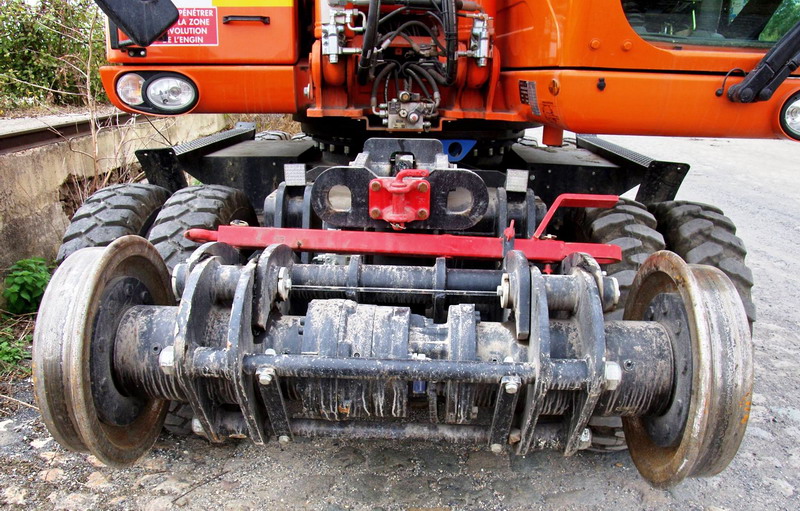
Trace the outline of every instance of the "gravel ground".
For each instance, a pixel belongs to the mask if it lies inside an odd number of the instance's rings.
[[[800,505],[800,388],[800,320],[796,311],[800,278],[792,269],[793,241],[800,238],[800,174],[797,163],[800,145],[784,141],[748,141],[611,137],[613,141],[657,158],[685,160],[694,166],[678,198],[708,202],[723,208],[736,223],[751,252],[748,260],[757,278],[754,294],[759,316],[755,329],[756,383],[751,420],[741,450],[729,468],[718,477],[690,480],[669,491],[654,490],[642,480],[625,452],[611,455],[583,453],[567,459],[556,453],[542,453],[523,458],[511,458],[469,448],[419,444],[399,445],[389,442],[299,441],[283,449],[275,443],[262,448],[243,442],[212,446],[198,438],[162,437],[151,454],[131,470],[109,469],[90,456],[65,452],[50,438],[34,410],[25,408],[0,422],[0,503],[15,508],[98,509],[326,509],[669,509],[797,509]],[[30,403],[30,381],[17,384],[14,396]]]

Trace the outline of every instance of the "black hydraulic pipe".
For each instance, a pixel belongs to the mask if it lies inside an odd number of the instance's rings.
[[[357,76],[358,82],[362,85],[366,84],[372,60],[372,55],[375,48],[378,21],[380,14],[380,10],[381,0],[369,0],[369,5],[363,38],[362,53],[358,60],[357,71]]]

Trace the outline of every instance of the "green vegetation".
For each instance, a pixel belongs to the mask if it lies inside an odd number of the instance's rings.
[[[31,355],[29,350],[32,338],[31,334],[25,334],[21,337],[17,337],[13,327],[9,325],[5,325],[0,330],[0,361],[7,364],[16,365],[24,359],[30,359]]]
[[[105,98],[96,69],[105,60],[103,26],[104,18],[91,0],[0,0],[0,59],[3,63],[0,73],[0,110],[38,106],[45,104],[56,105],[91,106],[89,103]]]
[[[767,25],[759,36],[759,41],[770,42],[774,42],[778,40],[796,24],[800,19],[800,0],[784,0],[775,12]]]
[[[24,314],[31,313],[37,310],[46,286],[50,278],[50,269],[45,261],[41,258],[22,259],[11,267],[5,280],[5,287],[3,294],[7,304],[7,310],[13,314]]]

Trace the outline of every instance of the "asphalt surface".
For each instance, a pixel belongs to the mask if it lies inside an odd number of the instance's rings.
[[[800,231],[800,144],[784,141],[719,140],[607,137],[614,142],[659,159],[684,161],[693,165],[678,198],[710,203],[722,208],[737,225],[750,253],[748,259],[757,283],[753,293],[759,314],[754,333],[756,382],[750,423],[740,451],[726,471],[715,477],[689,480],[669,491],[654,490],[639,476],[626,452],[609,455],[584,452],[568,459],[552,451],[513,459],[469,448],[416,443],[405,445],[389,442],[299,441],[284,448],[274,444],[260,448],[244,442],[210,446],[199,438],[181,439],[165,435],[141,465],[124,471],[104,467],[91,457],[65,452],[50,439],[32,409],[0,423],[0,503],[22,508],[111,509],[424,509],[679,509],[728,510],[797,509],[800,505],[800,321],[800,276],[794,263]],[[23,382],[16,397],[30,399]]]

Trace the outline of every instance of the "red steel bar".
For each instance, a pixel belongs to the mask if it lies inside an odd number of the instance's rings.
[[[298,251],[350,254],[375,254],[486,259],[502,259],[504,255],[504,238],[467,236],[380,232],[234,226],[222,225],[216,231],[201,229],[190,229],[185,234],[186,238],[196,242],[219,241],[238,248],[261,249],[273,244],[285,244]],[[553,239],[515,239],[513,249],[522,251],[530,261],[547,262],[559,262],[572,253],[581,252],[589,254],[601,264],[610,264],[621,260],[621,250],[619,246],[593,243],[570,243]]]

